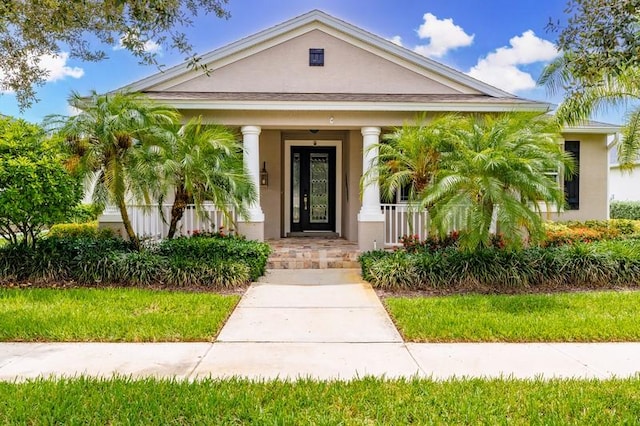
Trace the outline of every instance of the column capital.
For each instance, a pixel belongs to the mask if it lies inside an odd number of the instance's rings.
[[[363,136],[379,136],[381,132],[381,128],[379,127],[361,127],[361,132]]]
[[[247,125],[241,127],[241,131],[243,135],[259,135],[261,132],[261,127],[259,126]]]

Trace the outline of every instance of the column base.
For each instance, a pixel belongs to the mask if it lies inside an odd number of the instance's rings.
[[[237,221],[237,234],[245,236],[249,240],[264,241],[264,222],[243,222]]]
[[[385,232],[384,221],[358,221],[358,245],[361,252],[369,251],[384,248],[385,240]]]

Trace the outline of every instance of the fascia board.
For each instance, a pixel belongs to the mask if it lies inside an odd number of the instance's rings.
[[[456,103],[367,103],[345,102],[340,103],[330,102],[231,102],[219,101],[213,102],[154,98],[180,109],[229,110],[303,111],[421,111],[492,112],[525,111],[547,111],[547,104],[537,102],[516,104]]]

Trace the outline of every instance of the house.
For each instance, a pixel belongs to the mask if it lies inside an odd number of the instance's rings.
[[[314,10],[204,55],[202,59],[210,71],[208,76],[182,64],[129,85],[122,89],[140,92],[180,110],[186,118],[202,115],[204,121],[238,128],[243,138],[245,163],[260,191],[259,200],[250,207],[250,219],[238,224],[238,231],[253,239],[263,240],[298,235],[320,235],[333,234],[358,243],[361,251],[397,242],[402,219],[402,208],[382,205],[378,188],[373,184],[360,191],[359,180],[377,153],[367,148],[379,142],[382,135],[392,128],[414,120],[419,113],[431,114],[451,111],[477,113],[512,111],[548,111],[549,104],[521,98],[505,92],[318,10]],[[565,184],[571,209],[552,216],[557,219],[605,219],[608,215],[607,179],[608,175],[608,144],[616,130],[610,127],[585,125],[568,129],[563,133],[565,147],[579,159],[579,176]]]
[[[610,160],[609,189],[609,198],[611,202],[616,201],[640,201],[640,185],[638,185],[640,177],[640,162],[636,162],[630,170],[622,169],[618,161],[616,148],[614,147],[611,151],[609,159]]]

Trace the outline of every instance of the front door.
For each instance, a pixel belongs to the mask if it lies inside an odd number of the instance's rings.
[[[291,146],[291,230],[295,232],[316,231],[335,231],[335,165],[336,147],[323,147]]]

